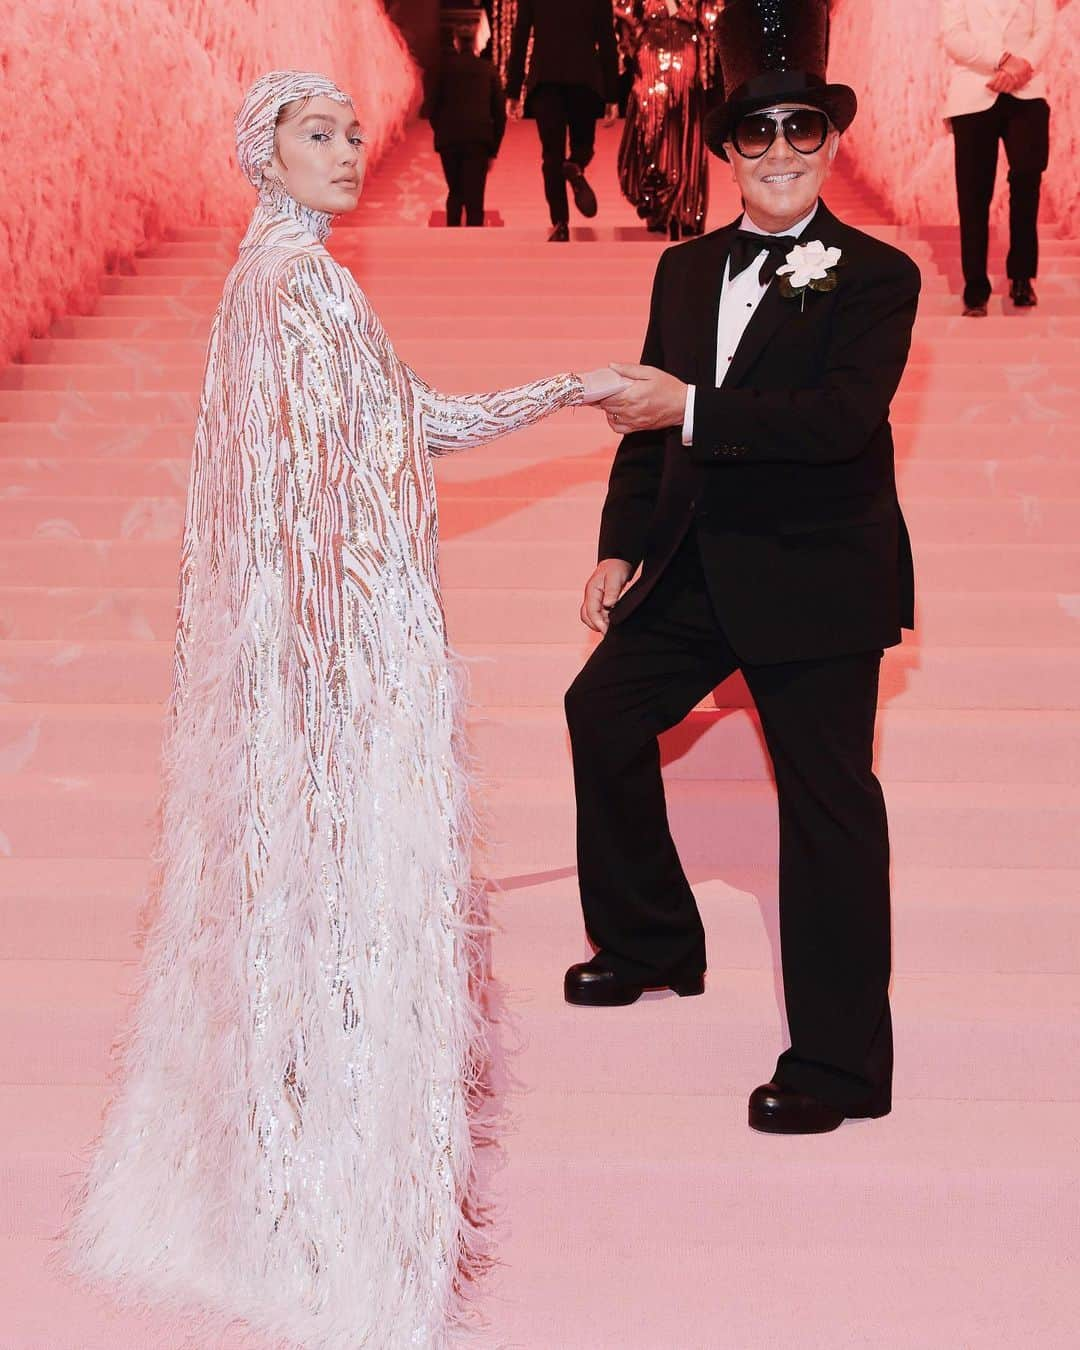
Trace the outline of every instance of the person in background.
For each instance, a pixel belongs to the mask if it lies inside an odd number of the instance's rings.
[[[942,0],[942,37],[951,68],[944,113],[953,130],[964,286],[964,315],[985,317],[992,288],[987,271],[989,216],[996,175],[999,140],[1003,142],[1009,166],[1010,243],[1006,266],[1011,298],[1016,307],[1033,307],[1038,301],[1031,281],[1037,274],[1038,252],[1037,223],[1041,178],[1049,159],[1049,111],[1042,65],[1051,44],[1057,0]]]
[[[541,143],[544,188],[553,227],[549,242],[569,241],[568,182],[578,210],[589,219],[597,214],[597,197],[583,174],[594,154],[595,124],[602,113],[606,124],[613,123],[617,114],[618,60],[611,0],[519,0],[507,73],[507,93],[513,117],[535,116]]]
[[[616,0],[615,13],[634,53],[635,77],[619,152],[619,178],[621,190],[651,231],[667,233],[671,239],[702,233],[708,198],[708,174],[703,129],[707,69],[706,50],[717,15],[716,5],[702,0]]]
[[[484,225],[484,200],[488,170],[500,147],[506,124],[505,96],[499,76],[493,65],[476,54],[477,27],[474,21],[463,21],[453,29],[451,50],[443,54],[441,65],[428,88],[422,115],[432,123],[436,151],[440,155],[447,184],[447,226],[460,227],[463,213],[467,227]]]

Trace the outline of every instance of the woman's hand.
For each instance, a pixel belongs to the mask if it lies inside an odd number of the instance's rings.
[[[623,391],[629,387],[630,381],[619,375],[610,367],[604,367],[584,373],[580,377],[584,387],[582,402],[587,405],[597,403]]]

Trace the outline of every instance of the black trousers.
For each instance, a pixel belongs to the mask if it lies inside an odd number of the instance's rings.
[[[891,1106],[892,1042],[888,990],[891,963],[888,829],[883,796],[871,765],[881,651],[827,660],[741,668],[721,628],[708,592],[696,539],[692,533],[641,607],[606,635],[565,696],[577,795],[579,881],[587,931],[609,967],[630,980],[655,984],[706,968],[705,936],[699,912],[670,834],[657,736],[682,720],[699,700],[740,667],[758,709],[778,788],[780,824],[780,919],[784,984],[791,1045],[778,1060],[777,1080],[854,1114],[883,1115]]]
[[[567,187],[563,166],[567,158],[583,169],[591,162],[594,154],[597,113],[597,95],[590,87],[577,85],[546,83],[537,86],[530,95],[529,108],[535,117],[541,143],[544,190],[552,224],[566,223],[569,219]]]
[[[467,226],[482,226],[484,222],[484,197],[491,151],[486,144],[468,144],[443,150],[440,154],[448,189],[446,209],[448,226],[460,227],[463,210]]]
[[[991,109],[952,117],[963,273],[965,282],[964,299],[966,305],[984,304],[992,292],[987,270],[989,218],[997,167],[999,141],[1003,142],[1008,163],[1010,240],[1006,269],[1009,280],[1032,279],[1038,274],[1037,222],[1042,174],[1047,167],[1049,152],[1049,108],[1045,99],[1023,99],[1000,93]]]

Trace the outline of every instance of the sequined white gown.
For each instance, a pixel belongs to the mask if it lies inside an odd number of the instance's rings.
[[[212,328],[194,456],[182,564],[175,679],[167,733],[159,892],[118,1091],[68,1236],[74,1267],[137,1300],[246,1319],[260,1331],[317,1350],[442,1346],[477,1251],[468,1215],[474,1176],[469,1110],[484,1039],[473,986],[476,953],[468,782],[459,750],[459,683],[446,643],[437,571],[437,522],[430,454],[472,447],[580,400],[581,382],[571,374],[493,395],[452,398],[435,393],[402,364],[356,282],[322,247],[330,220],[287,199],[257,208]]]

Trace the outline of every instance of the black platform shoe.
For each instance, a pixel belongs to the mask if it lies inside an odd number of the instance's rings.
[[[595,956],[590,962],[575,964],[567,970],[564,980],[564,996],[568,1003],[580,1006],[625,1006],[636,1002],[647,989],[670,989],[682,998],[704,994],[704,973],[682,977],[666,983],[644,984],[629,982],[598,964]]]
[[[1015,307],[1019,308],[1034,307],[1039,303],[1030,278],[1011,281],[1010,289],[1010,297]]]
[[[575,161],[568,160],[563,163],[563,174],[570,186],[576,207],[583,216],[590,218],[596,216],[598,208],[596,195],[584,176],[584,171]]]
[[[809,1095],[770,1082],[755,1089],[749,1100],[749,1124],[755,1131],[777,1134],[815,1134],[834,1131],[845,1120],[845,1114],[839,1109],[821,1102]]]
[[[570,238],[568,222],[560,222],[555,224],[548,238],[548,242],[568,242]]]

